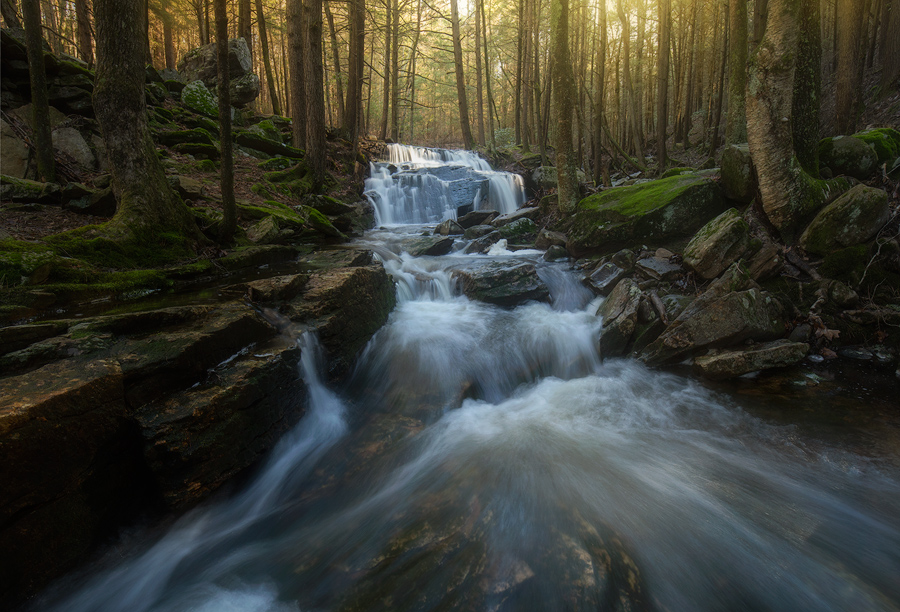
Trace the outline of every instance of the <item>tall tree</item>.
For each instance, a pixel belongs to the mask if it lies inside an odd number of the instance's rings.
[[[262,0],[255,0],[256,4],[257,20],[265,74],[274,115],[282,115],[279,97],[276,88],[276,80],[273,76],[272,65],[270,59],[270,53],[267,26],[263,7]]]
[[[364,73],[365,29],[365,0],[349,0],[350,22],[350,42],[347,97],[343,122],[345,135],[355,144],[358,138],[361,113],[362,90]]]
[[[819,175],[818,159],[820,94],[821,90],[821,59],[820,8],[818,0],[800,0],[799,19],[800,23],[797,58],[792,106],[792,134],[794,149],[801,166],[815,178]]]
[[[391,54],[391,137],[394,141],[399,140],[399,43],[399,12],[398,0],[391,0],[392,31],[391,38],[392,49]]]
[[[475,144],[470,125],[464,75],[457,0],[450,0],[451,8],[451,24],[456,80],[457,94],[459,105],[459,117],[465,149],[474,149]]]
[[[657,103],[656,107],[657,121],[657,154],[659,171],[661,175],[666,167],[667,160],[666,137],[668,113],[669,50],[670,46],[670,19],[671,5],[670,0],[659,0],[658,9],[659,26],[657,65]]]
[[[41,8],[38,0],[26,0],[23,4],[23,17],[26,39],[26,48],[29,67],[32,102],[32,126],[36,151],[38,172],[45,182],[55,182],[55,160],[52,139],[49,110],[49,99],[48,95],[42,45],[42,35]]]
[[[94,0],[97,60],[93,104],[105,144],[111,172],[113,189],[118,201],[117,212],[103,230],[109,237],[122,242],[137,241],[145,245],[164,232],[178,232],[189,240],[200,240],[201,236],[190,211],[170,187],[158,157],[148,128],[144,86],[145,82],[144,0]]]
[[[603,180],[603,163],[602,159],[603,141],[603,127],[605,106],[606,55],[608,46],[607,21],[607,9],[604,2],[598,7],[599,17],[600,42],[597,47],[595,93],[593,116],[593,136],[594,140],[593,147],[594,158],[593,163],[593,173],[594,184],[600,186]]]
[[[632,151],[638,158],[643,157],[642,148],[640,113],[639,107],[636,101],[631,70],[630,47],[630,40],[631,36],[629,19],[624,10],[622,0],[617,0],[617,11],[622,28],[622,49],[621,53],[625,85],[626,108],[625,112],[628,130],[631,136]]]
[[[326,175],[326,146],[324,92],[324,78],[322,46],[322,15],[323,9],[322,0],[305,0],[303,4],[304,24],[306,26],[304,52],[306,73],[305,87],[306,123],[306,162],[313,175],[315,189],[320,188],[324,183]]]
[[[289,85],[290,110],[292,121],[292,142],[295,147],[306,148],[306,108],[305,85],[304,36],[303,17],[302,8],[300,0],[288,0],[286,17],[288,40],[288,63],[290,76]]]
[[[836,101],[835,114],[836,130],[842,134],[851,133],[855,128],[858,116],[863,72],[860,59],[860,41],[862,36],[863,14],[857,0],[836,0],[836,18],[841,25],[837,29]]]
[[[78,50],[80,58],[90,66],[94,64],[94,57],[92,45],[91,26],[87,0],[76,0],[75,5],[78,39]]]
[[[251,10],[252,0],[238,0],[238,31],[237,36],[245,39],[251,56],[251,64],[253,55],[252,26],[252,17]]]
[[[481,54],[480,50],[481,44],[481,19],[482,3],[480,0],[476,0],[475,5],[475,48],[476,70],[476,97],[478,140],[479,145],[484,146],[485,142],[484,108],[483,99],[482,69]]]
[[[0,0],[0,14],[8,28],[20,28],[21,24],[16,9],[16,5],[14,0]]]
[[[569,0],[551,0],[551,25],[550,72],[552,80],[552,91],[556,116],[556,136],[555,140],[558,187],[558,205],[562,213],[573,213],[578,200],[579,189],[572,144],[572,123],[574,107],[574,77],[569,55]]]
[[[880,49],[880,56],[882,68],[881,83],[882,89],[886,91],[900,78],[900,0],[891,0],[890,11],[884,20]]]
[[[344,114],[344,97],[342,73],[336,33],[333,15],[327,3],[324,3],[324,10],[328,23],[331,43],[337,93],[338,115],[338,121],[342,121]]]
[[[390,0],[385,0],[386,17],[385,20],[385,45],[384,62],[382,120],[379,138],[383,141],[388,135],[388,118],[390,107],[390,97],[391,53],[393,47],[391,39],[393,30],[391,26],[392,22],[391,17],[391,4]]]
[[[226,9],[226,0],[214,0],[214,7],[216,30],[217,82],[218,112],[220,127],[220,184],[223,208],[223,219],[219,227],[219,243],[230,243],[236,227],[236,209],[234,187],[233,154],[231,134],[232,130],[231,116],[228,31],[228,19]]]
[[[746,122],[745,103],[747,72],[748,34],[747,0],[730,0],[730,19],[729,84],[729,94],[727,120],[725,133],[726,143],[742,143],[746,141]]]

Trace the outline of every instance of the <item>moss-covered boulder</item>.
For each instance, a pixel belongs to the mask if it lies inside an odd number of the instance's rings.
[[[300,159],[304,157],[303,151],[282,143],[280,137],[276,140],[257,132],[246,130],[236,130],[234,134],[234,140],[236,144],[262,152],[268,155],[274,155],[295,159]]]
[[[498,230],[501,237],[512,241],[521,241],[534,236],[538,231],[538,227],[531,219],[525,218],[521,218],[511,223],[501,226]]]
[[[261,196],[274,190],[300,198],[313,191],[314,183],[314,177],[306,165],[301,162],[290,168],[283,170],[264,173],[264,177],[267,183],[258,183],[250,189]]]
[[[263,137],[279,143],[283,142],[283,138],[281,133],[272,119],[265,119],[249,127],[247,131],[253,133],[258,134]]]
[[[748,224],[736,209],[732,208],[715,218],[698,231],[684,249],[684,263],[705,279],[709,280],[718,276],[747,251],[750,245],[750,229]]]
[[[819,143],[819,152],[820,164],[830,169],[833,175],[844,175],[863,180],[871,176],[877,167],[878,159],[875,149],[862,139],[851,136],[838,136],[824,139]]]
[[[180,143],[171,147],[177,152],[190,155],[199,158],[203,158],[213,160],[218,160],[220,156],[219,147],[210,144],[192,143]]]
[[[233,106],[242,106],[248,104],[253,101],[259,96],[260,90],[260,79],[255,73],[249,73],[230,81],[229,90],[230,88],[230,99]]]
[[[727,198],[743,203],[750,203],[755,196],[756,186],[754,179],[752,161],[748,145],[744,144],[728,145],[722,154],[720,171],[721,175],[721,185],[724,193]]]
[[[212,118],[218,118],[218,102],[216,96],[209,91],[202,81],[198,80],[194,80],[186,85],[181,93],[181,100],[183,105],[200,114]]]
[[[665,171],[659,178],[669,178],[674,176],[678,176],[684,174],[694,172],[694,168],[688,167],[673,167]]]
[[[217,141],[210,132],[202,128],[192,128],[194,129],[183,130],[161,131],[155,133],[154,137],[158,143],[167,146],[172,146],[185,143],[196,144],[216,145]]]
[[[6,203],[35,203],[56,204],[60,202],[60,190],[59,185],[52,183],[43,183],[26,179],[17,178],[6,175],[0,175],[0,200]]]
[[[861,140],[869,145],[875,151],[878,165],[885,163],[891,164],[895,160],[900,158],[900,133],[896,129],[888,128],[878,128],[860,132],[853,135],[853,138]]]
[[[580,202],[572,219],[566,247],[575,258],[595,253],[611,252],[638,242],[655,243],[689,235],[727,208],[718,184],[711,175],[695,173],[651,181],[637,185],[610,189],[588,197]]]
[[[857,185],[824,208],[815,218],[800,238],[800,246],[807,251],[819,255],[826,255],[836,250],[863,243],[873,238],[890,218],[890,211],[887,192],[863,185]]]

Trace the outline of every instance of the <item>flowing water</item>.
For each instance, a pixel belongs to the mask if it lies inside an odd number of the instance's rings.
[[[631,360],[601,360],[597,352],[597,302],[562,264],[543,264],[536,253],[497,250],[490,256],[411,257],[402,250],[403,241],[444,217],[395,209],[391,228],[372,231],[364,241],[377,251],[397,284],[399,302],[388,322],[369,343],[350,382],[339,393],[324,388],[317,375],[315,340],[304,334],[302,374],[310,394],[310,412],[278,446],[256,478],[242,492],[193,511],[150,544],[136,547],[125,561],[113,556],[89,578],[64,581],[41,602],[41,608],[70,611],[523,610],[900,610],[900,461],[892,453],[867,453],[865,444],[847,447],[811,429],[758,416],[766,402],[712,391],[685,377],[651,370]],[[527,303],[509,311],[461,297],[449,271],[488,260],[533,262],[552,293],[552,303]],[[483,163],[466,154],[397,147],[391,151],[394,174],[406,172],[396,164]],[[369,187],[377,206],[392,206],[405,180],[376,165]]]

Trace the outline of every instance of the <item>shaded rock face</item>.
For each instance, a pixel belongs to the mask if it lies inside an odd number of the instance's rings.
[[[829,168],[834,176],[841,175],[846,175],[862,180],[868,178],[875,170],[878,159],[874,149],[862,139],[851,136],[835,136],[837,137],[823,139],[819,145],[819,158],[822,165]]]
[[[777,340],[772,342],[755,345],[739,350],[712,351],[710,354],[694,358],[694,369],[701,374],[709,378],[718,379],[732,378],[756,371],[778,367],[785,367],[795,364],[804,358],[809,350],[809,344],[805,342],[792,342],[788,340]]]
[[[732,208],[715,218],[699,230],[684,249],[684,263],[705,279],[709,280],[717,277],[748,250],[750,243],[750,229],[737,210]]]
[[[609,252],[640,241],[650,243],[681,236],[689,235],[726,208],[719,186],[712,177],[698,174],[686,174],[627,187],[613,188],[582,200],[572,218],[566,247],[575,258],[595,253]]]
[[[841,248],[849,247],[866,242],[874,237],[890,218],[890,209],[886,191],[862,185],[857,185],[839,197],[820,212],[801,236],[799,243],[806,251],[820,255],[826,255]]]
[[[2,173],[15,178],[33,178],[34,172],[29,173],[30,156],[28,147],[18,136],[9,124],[4,120],[0,119],[0,166]]]
[[[413,239],[404,244],[404,250],[414,257],[427,256],[437,256],[449,253],[453,246],[454,240],[453,236],[439,236],[429,236]]]
[[[632,279],[627,278],[619,282],[607,298],[599,308],[597,314],[603,321],[603,330],[600,337],[600,353],[603,358],[622,356],[626,353],[638,321],[638,311],[642,295],[640,288]]]
[[[721,185],[725,196],[730,199],[747,204],[751,202],[755,195],[756,185],[754,180],[753,167],[748,144],[728,145],[723,152],[721,160]]]
[[[527,301],[548,301],[550,297],[549,289],[537,275],[534,265],[529,263],[512,264],[501,262],[494,262],[477,268],[456,270],[451,274],[457,279],[464,294],[471,299],[511,308]]]
[[[187,83],[200,79],[207,87],[214,88],[217,82],[217,64],[216,43],[211,43],[191,51],[181,59],[178,65],[178,71],[183,81]],[[243,38],[229,39],[228,46],[229,74],[230,79],[236,80],[252,71],[252,60],[247,43]]]

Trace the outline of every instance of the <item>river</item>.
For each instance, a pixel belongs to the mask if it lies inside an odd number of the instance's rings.
[[[900,463],[896,445],[872,452],[871,438],[844,444],[836,427],[809,426],[810,405],[780,397],[777,417],[770,397],[736,392],[737,387],[710,388],[691,378],[647,368],[632,360],[600,360],[598,302],[564,263],[543,263],[540,252],[493,249],[489,255],[408,256],[402,246],[456,213],[449,181],[474,176],[473,204],[511,212],[524,201],[517,177],[494,172],[474,154],[394,146],[390,162],[375,165],[368,185],[380,226],[360,241],[376,250],[398,285],[398,306],[369,344],[347,384],[330,390],[320,381],[316,339],[304,333],[302,375],[310,392],[310,411],[242,490],[193,510],[171,525],[132,532],[92,570],[61,581],[42,598],[36,609],[79,611],[547,610],[796,611],[900,610]],[[487,261],[534,263],[553,300],[504,309],[462,297],[450,271]],[[866,409],[865,402],[835,396],[834,401],[849,412]]]

